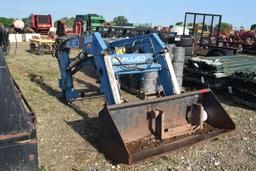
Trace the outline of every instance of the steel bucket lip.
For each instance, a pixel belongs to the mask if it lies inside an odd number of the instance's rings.
[[[159,158],[161,156],[163,156],[169,154],[176,153],[187,148],[206,143],[214,138],[226,135],[228,135],[232,132],[236,130],[234,129],[220,129],[222,130],[211,132],[213,133],[208,134],[206,133],[198,135],[190,135],[181,139],[176,140],[171,142],[167,142],[163,144],[158,145],[152,148],[146,149],[144,149],[138,152],[132,153],[131,154],[128,148],[128,150],[130,154],[129,156],[130,162],[126,164],[132,165],[130,164],[133,164],[140,163],[144,161],[151,161],[151,160]],[[171,148],[171,146],[176,146],[174,145],[180,144],[180,141],[187,141],[187,144],[181,144],[183,145],[177,147]],[[199,140],[195,141],[193,141],[194,140],[196,139],[199,138]],[[187,140],[193,140],[192,141],[194,142],[189,141]],[[202,135],[205,136],[207,137],[202,137]],[[206,136],[209,135],[208,137]]]
[[[203,90],[194,91],[181,94],[177,95],[167,96],[155,99],[148,99],[143,101],[131,102],[121,104],[111,105],[106,105],[103,112],[105,112],[105,116],[108,117],[110,122],[115,129],[114,133],[118,136],[118,142],[120,146],[124,151],[120,154],[123,158],[113,156],[113,154],[106,149],[106,153],[110,155],[109,157],[118,162],[129,164],[133,164],[137,163],[157,157],[165,154],[174,152],[197,144],[203,142],[230,132],[234,131],[235,127],[234,123],[226,112],[221,104],[214,94],[210,89],[201,89]],[[153,104],[159,105],[159,104],[177,100],[180,101],[184,98],[189,99],[191,95],[192,98],[198,99],[199,104],[202,96],[202,101],[206,100],[206,101],[211,103],[205,104],[210,106],[212,110],[214,105],[216,104],[219,111],[227,116],[227,121],[230,126],[225,128],[221,128],[215,127],[212,131],[195,134],[189,134],[179,138],[164,142],[154,147],[151,147],[134,151],[133,147],[129,147],[131,143],[138,141],[143,140],[143,138],[136,139],[135,141],[125,142],[121,135],[122,134],[118,129],[116,124],[121,124],[115,122],[117,121],[112,118],[117,115],[119,111],[125,110],[124,112],[130,108],[138,108],[142,107],[147,108],[146,106],[156,106]],[[109,137],[104,137],[106,141],[110,142],[111,133],[109,133]],[[102,125],[106,127],[106,123],[103,119]],[[111,147],[105,146],[108,150]],[[103,126],[103,130],[105,130]],[[147,136],[143,137],[146,138]]]
[[[111,105],[107,105],[107,109],[110,111],[112,110],[116,110],[122,108],[134,107],[148,104],[153,103],[159,103],[172,100],[179,99],[185,97],[196,95],[200,95],[206,93],[212,93],[211,89],[203,89],[201,90],[193,91],[180,94],[168,96],[161,97],[161,98],[150,99],[140,100],[142,101],[130,102],[124,103]]]

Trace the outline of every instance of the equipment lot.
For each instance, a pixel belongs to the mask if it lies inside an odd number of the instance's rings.
[[[7,57],[7,60],[12,74],[35,112],[37,116],[37,124],[39,155],[39,166],[44,170],[123,170],[215,170],[256,170],[256,111],[243,108],[230,102],[224,97],[219,97],[225,109],[236,124],[237,129],[223,136],[178,151],[174,153],[167,154],[159,159],[143,162],[131,166],[113,163],[105,157],[102,153],[98,152],[98,142],[97,138],[98,130],[98,113],[102,108],[104,104],[104,99],[100,98],[78,101],[76,101],[70,104],[62,100],[60,90],[58,86],[59,72],[57,60],[50,55],[38,56],[27,52],[29,45],[28,43],[19,43],[15,56],[13,49]],[[98,85],[95,78],[97,74],[79,72],[76,77],[79,86],[93,90],[97,89]],[[13,43],[12,47],[16,47]]]

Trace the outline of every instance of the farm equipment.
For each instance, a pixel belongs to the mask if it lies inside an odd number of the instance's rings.
[[[5,27],[4,28],[3,24],[0,23],[0,47],[2,50],[4,54],[8,54],[10,49],[10,41],[8,40],[9,34],[9,33]]]
[[[85,33],[83,32],[87,31],[88,32],[95,31],[98,26],[102,26],[102,25],[105,21],[106,20],[102,17],[104,16],[100,16],[96,14],[88,14],[84,15],[76,15],[75,20],[74,26],[78,26],[76,25],[80,26],[79,23],[82,23],[82,28],[80,33],[77,34]],[[77,27],[79,28],[81,27]],[[75,30],[77,30],[76,28]]]
[[[103,38],[120,38],[131,37],[148,34],[153,33],[157,33],[163,42],[167,44],[171,44],[174,43],[175,39],[176,35],[177,37],[177,32],[161,31],[147,27],[143,28],[139,28],[132,26],[98,26],[95,30],[101,34]]]
[[[190,28],[190,35],[195,38],[194,39],[194,54],[206,56],[223,56],[232,55],[236,54],[237,50],[238,49],[226,46],[225,46],[221,43],[220,28],[222,19],[222,15],[212,14],[196,13],[186,12],[185,14],[183,35],[184,34],[185,36],[185,32],[186,28]]]
[[[40,55],[44,55],[45,53],[54,54],[55,52],[55,42],[52,38],[48,37],[33,37],[30,41],[30,52],[32,53],[36,53]]]
[[[148,34],[124,39],[116,40],[106,43],[98,32],[84,36],[69,38],[59,37],[59,44],[57,50],[57,56],[61,74],[61,78],[59,83],[64,99],[70,102],[84,95],[73,88],[73,75],[86,65],[96,65],[98,75],[100,82],[100,90],[105,96],[107,104],[99,113],[99,136],[100,148],[107,156],[115,161],[130,164],[186,146],[218,135],[231,130],[235,129],[235,125],[210,89],[206,89],[192,92],[183,93],[181,94],[173,68],[168,49],[164,45],[157,34]],[[132,74],[146,74],[155,72],[158,76],[155,90],[158,94],[157,98],[133,102],[126,102],[120,90],[120,77]],[[70,49],[76,49],[81,47],[82,51],[78,56],[72,58],[69,55]]]
[[[52,18],[50,14],[46,15],[36,14],[31,14],[29,17],[29,24],[30,28],[34,30],[37,33],[43,34],[47,34],[50,30],[50,29],[52,26]]]
[[[83,35],[84,33],[96,31],[97,27],[102,26],[105,21],[105,20],[103,17],[96,14],[88,14],[84,15],[76,15],[73,26],[73,30],[71,31],[66,30],[64,22],[59,20],[57,24],[57,30],[56,34],[59,36],[68,35]]]
[[[236,48],[241,52],[250,53],[256,53],[256,35],[255,30],[246,31],[243,29],[239,30],[241,31],[236,31],[233,33],[226,36],[227,38],[221,41],[225,46]]]
[[[0,50],[0,171],[11,170],[16,170],[37,171],[38,169],[37,142],[37,138],[35,124],[35,116],[31,108],[24,97],[15,81],[11,77],[9,70],[4,58],[1,47]]]

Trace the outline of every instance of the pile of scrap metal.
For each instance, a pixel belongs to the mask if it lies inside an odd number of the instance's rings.
[[[251,108],[252,108],[256,109],[256,88],[255,90],[256,84],[256,68],[255,66],[248,69],[238,71],[230,76],[229,93],[231,94],[233,101],[239,104],[245,105]]]
[[[184,69],[184,86],[189,87],[194,89],[197,88],[208,87],[212,89],[216,92],[221,92],[227,93],[228,92],[234,97],[235,101],[244,104],[248,106],[253,106],[253,98],[256,99],[252,92],[255,86],[256,57],[242,55],[244,56],[237,56],[215,57],[198,57],[190,59],[187,63]]]
[[[175,39],[175,38],[177,35],[177,33],[175,32],[160,31],[155,29],[149,28],[138,28],[131,26],[98,26],[96,29],[96,31],[100,33],[103,38],[118,38],[131,37],[153,33],[157,33],[161,39],[164,43],[169,44],[174,43]]]
[[[21,170],[23,171],[38,170],[37,142],[36,130],[35,125],[35,116],[27,102],[25,98],[22,94],[19,88],[15,82],[12,78],[7,65],[1,49],[0,47],[0,170]]]

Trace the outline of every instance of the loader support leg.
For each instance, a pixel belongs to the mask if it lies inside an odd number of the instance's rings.
[[[115,77],[115,76],[112,64],[111,57],[109,55],[105,55],[104,58],[104,62],[106,66],[107,76],[108,74],[109,84],[112,92],[114,103],[114,104],[118,104],[122,103],[121,95],[118,87],[118,83]]]
[[[61,79],[59,81],[59,86],[62,90],[63,96],[65,100],[73,100],[79,97],[79,93],[74,90],[73,87],[73,80],[71,70],[67,70],[68,65],[69,67],[70,61],[70,60],[67,52],[63,51],[60,51],[58,60],[61,72]],[[60,57],[61,59],[61,60],[59,59]]]
[[[169,52],[165,52],[165,56],[164,57],[169,71],[171,78],[175,94],[179,94],[181,93],[178,83],[177,78],[175,74],[174,70],[170,57]]]

